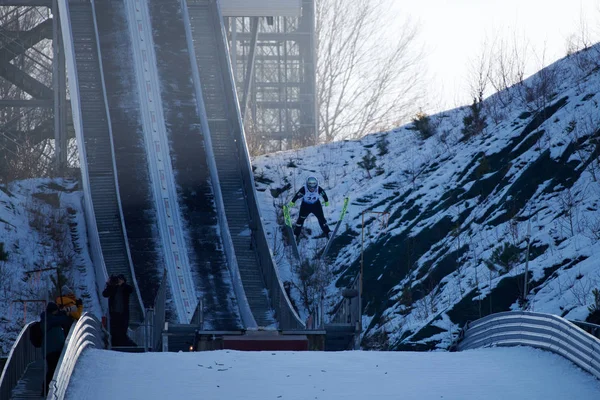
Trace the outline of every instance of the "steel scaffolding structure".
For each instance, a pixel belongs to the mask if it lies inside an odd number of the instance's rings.
[[[315,0],[302,0],[302,14],[299,18],[287,17],[257,18],[237,17],[228,19],[228,32],[232,62],[245,125],[247,140],[252,153],[263,153],[300,147],[316,143],[318,129],[316,85]]]
[[[70,135],[67,124],[69,109],[66,99],[66,83],[64,58],[56,0],[0,0],[0,102],[0,146],[1,152],[17,157],[37,146],[41,156],[51,157],[58,170],[63,169],[67,163],[67,139]],[[41,142],[47,144],[40,147]]]
[[[226,17],[229,32],[231,57],[250,150],[254,153],[262,153],[310,145],[316,142],[318,127],[316,90],[315,13],[315,0],[302,0],[302,15],[298,17]],[[56,0],[0,0],[0,84],[10,88],[11,96],[0,95],[0,149],[5,152],[18,152],[19,147],[29,143],[38,144],[47,139],[53,139],[50,154],[59,170],[67,165],[67,139],[74,137],[67,96],[64,58]],[[25,25],[21,21],[34,14],[39,18],[34,25]]]

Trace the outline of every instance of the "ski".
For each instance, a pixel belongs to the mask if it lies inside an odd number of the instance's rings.
[[[287,205],[283,205],[283,210],[284,220],[289,239],[292,247],[292,251],[294,256],[299,262],[301,261],[297,245],[295,236],[293,231],[291,219],[290,215],[290,211]]]
[[[326,256],[335,237],[347,210],[347,209],[349,202],[349,197],[345,197],[342,209],[340,216],[332,233],[331,234],[326,246],[321,255],[321,259],[325,259]]]

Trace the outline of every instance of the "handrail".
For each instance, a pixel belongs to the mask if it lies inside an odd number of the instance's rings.
[[[156,351],[159,349],[160,341],[162,337],[162,331],[166,317],[165,311],[166,307],[167,277],[166,268],[163,272],[163,276],[156,295],[153,308],[146,309],[146,317],[142,324],[130,334],[135,343],[140,347],[144,347],[145,351]]]
[[[41,360],[43,357],[41,348],[37,349],[32,345],[29,338],[30,334],[30,328],[33,323],[32,321],[23,327],[12,346],[5,365],[0,376],[0,399],[9,399],[12,391],[22,377],[29,364],[37,360]]]
[[[62,399],[64,398],[73,372],[80,356],[88,348],[94,348],[103,349],[107,348],[109,335],[103,327],[100,321],[92,314],[86,311],[71,329],[67,338],[52,380],[48,394],[47,399]]]
[[[217,46],[221,49],[218,53],[221,58],[222,71],[228,75],[223,81],[225,88],[225,95],[228,100],[228,104],[234,108],[230,110],[235,116],[232,127],[241,162],[244,191],[248,201],[248,208],[251,220],[250,227],[259,258],[259,262],[272,305],[279,322],[279,329],[304,329],[305,325],[292,306],[279,276],[272,252],[268,244],[258,203],[255,185],[248,148],[246,143],[240,108],[236,90],[226,33],[224,28],[222,12],[218,1],[211,1],[210,6],[216,8],[217,23],[220,29],[220,35],[221,41],[217,40]]]
[[[181,0],[182,13],[191,65],[192,74],[198,111],[200,115],[201,127],[205,144],[205,148],[214,196],[215,205],[217,213],[217,218],[225,255],[228,264],[234,290],[243,324],[246,329],[257,329],[257,324],[251,310],[245,293],[230,231],[228,226],[215,157],[214,154],[206,110],[204,102],[201,84],[195,52],[191,27],[191,23],[187,6],[187,0]]]
[[[166,318],[166,297],[168,282],[167,276],[167,272],[165,269],[163,276],[155,301],[153,318],[152,337],[152,348],[155,352],[159,349],[159,345],[162,338],[162,331]]]
[[[458,351],[493,346],[513,346],[524,345],[538,348],[553,352],[571,361],[579,367],[600,379],[600,340],[591,335],[567,320],[556,315],[520,311],[516,312],[504,312],[492,314],[468,324],[464,332],[464,336],[457,346]]]

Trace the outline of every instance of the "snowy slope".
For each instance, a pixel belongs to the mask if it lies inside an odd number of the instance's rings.
[[[599,132],[600,70],[597,65],[599,46],[559,61],[519,84],[482,101],[487,127],[479,134],[469,138],[462,137],[463,118],[471,113],[470,106],[454,109],[429,117],[437,133],[432,137],[421,141],[412,123],[390,131],[368,135],[359,141],[348,141],[263,156],[254,160],[257,188],[269,238],[283,278],[293,283],[292,296],[305,318],[318,301],[318,290],[306,294],[297,271],[290,266],[290,253],[282,238],[280,208],[312,173],[318,177],[331,199],[332,207],[325,210],[330,223],[336,219],[345,196],[352,198],[348,214],[330,253],[336,257],[330,265],[315,266],[325,280],[326,306],[330,311],[340,298],[339,291],[359,273],[361,238],[364,233],[364,327],[368,327],[364,345],[370,348],[425,348],[446,347],[459,326],[489,313],[518,308],[523,287],[528,231],[530,236],[528,309],[565,316],[570,319],[586,319],[595,301],[592,289],[600,287],[596,256],[600,248],[600,204]],[[368,172],[357,165],[369,151],[376,157],[376,167]],[[324,243],[305,239],[303,252],[310,258]],[[306,225],[314,236],[320,231],[313,216]],[[387,224],[374,211],[388,211]],[[364,212],[365,230],[360,222]]]
[[[53,300],[54,291],[47,296],[48,288],[53,288],[50,278],[54,276],[54,271],[28,274],[27,271],[61,266],[67,279],[68,285],[84,301],[84,309],[100,315],[100,306],[96,290],[94,270],[88,253],[87,236],[82,206],[82,192],[78,190],[76,181],[63,179],[33,179],[0,186],[0,242],[6,255],[6,260],[0,262],[0,354],[7,354],[24,323],[37,318],[43,308],[43,304],[31,302],[24,305],[23,300]]]
[[[160,353],[130,354],[91,349],[85,352],[78,362],[66,398],[71,399],[193,399],[281,399],[285,400],[328,399],[360,400],[365,399],[475,400],[534,399],[596,399],[600,390],[600,383],[592,376],[582,371],[560,356],[530,348],[521,347],[484,349],[455,353],[437,352],[425,353],[403,352],[254,352],[218,351],[195,353]]]

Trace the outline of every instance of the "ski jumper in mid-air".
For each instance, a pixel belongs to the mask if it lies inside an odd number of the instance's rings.
[[[299,215],[294,228],[294,235],[298,238],[301,232],[305,220],[311,213],[315,215],[323,232],[323,235],[329,238],[330,233],[330,229],[325,218],[319,197],[322,195],[325,207],[329,205],[328,198],[326,193],[318,184],[318,180],[312,176],[307,178],[305,185],[295,195],[289,204],[290,207],[293,207],[298,199],[302,198],[302,202],[300,208]]]

